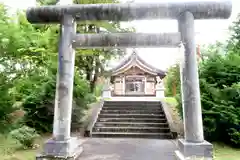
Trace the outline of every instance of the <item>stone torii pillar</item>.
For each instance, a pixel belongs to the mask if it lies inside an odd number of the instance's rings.
[[[81,141],[76,137],[71,137],[71,120],[72,110],[73,88],[74,73],[75,51],[72,45],[72,39],[76,32],[76,27],[75,18],[71,15],[66,14],[62,18],[60,22],[60,35],[58,51],[59,52],[58,57],[58,70],[56,90],[55,101],[54,115],[53,130],[53,137],[47,141],[44,145],[43,149],[43,153],[36,156],[36,160],[55,159],[74,159],[78,157],[83,150],[81,145]],[[72,4],[72,0],[59,0],[57,5],[68,5]]]
[[[184,47],[184,56],[181,71],[183,109],[184,113],[185,138],[178,141],[179,150],[176,153],[177,158],[182,160],[187,159],[194,159],[199,158],[212,159],[212,145],[204,140],[201,110],[200,95],[196,54],[196,46],[194,38],[194,20],[199,19],[215,19],[217,18],[226,19],[230,17],[232,9],[231,1],[227,0],[201,0],[197,1],[184,1],[149,3],[102,4],[66,5],[62,6],[58,5],[52,6],[45,6],[29,8],[27,11],[27,18],[30,23],[62,23],[62,35],[60,38],[59,52],[58,83],[56,98],[55,113],[53,138],[46,143],[44,147],[44,153],[42,157],[52,158],[73,159],[82,151],[81,146],[75,139],[70,137],[70,131],[72,103],[73,72],[74,70],[74,48],[117,48],[156,47],[177,47],[181,42]],[[125,21],[149,19],[160,19],[158,18],[177,19],[179,23],[179,33],[173,33],[148,34],[140,33],[130,33],[88,34],[76,34],[74,21],[96,20]]]
[[[179,151],[175,152],[178,157],[191,158],[195,158],[191,156],[202,157],[212,159],[212,155],[213,147],[210,143],[204,140],[202,114],[200,96],[198,69],[196,50],[195,38],[194,23],[194,15],[190,12],[186,11],[181,14],[178,19],[178,27],[181,34],[181,38],[182,42],[180,47],[183,49],[181,55],[182,56],[180,68],[181,80],[182,104],[183,112],[184,128],[184,132],[185,138],[178,141]]]

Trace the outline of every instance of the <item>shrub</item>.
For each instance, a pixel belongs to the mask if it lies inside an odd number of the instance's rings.
[[[165,90],[165,94],[168,98],[169,95],[169,97],[174,96],[178,93],[180,93],[181,88],[180,87],[180,76],[176,76],[179,75],[180,75],[180,71],[179,64],[175,64],[177,65],[174,65],[168,69],[168,71],[167,75],[164,79]]]
[[[94,91],[94,95],[97,97],[100,97],[102,95],[102,91],[104,84],[97,84]]]
[[[43,133],[52,132],[54,112],[54,104],[56,88],[56,72],[48,72],[48,76],[37,74],[39,75],[33,74],[26,78],[19,80],[15,82],[14,91],[14,95],[20,97],[19,99],[23,102],[22,107],[26,113],[23,120],[26,125],[37,130],[39,133]],[[81,119],[83,116],[83,111],[87,109],[87,105],[93,101],[95,101],[95,97],[90,93],[89,84],[84,78],[80,76],[80,73],[76,71],[74,79],[73,97],[72,128],[74,130],[78,129],[81,124]]]
[[[240,55],[230,50],[225,53],[222,52],[221,46],[217,45],[209,48],[206,52],[202,52],[202,56],[205,57],[199,64],[199,77],[201,96],[202,113],[203,117],[204,133],[206,140],[211,141],[217,141],[224,142],[236,147],[240,147],[240,64]],[[177,69],[174,65],[169,71],[166,81],[167,87],[171,89],[172,84],[174,79],[179,79],[180,75],[176,70]],[[178,89],[175,97],[178,102],[177,108],[182,116],[182,107],[180,90]],[[177,83],[178,86],[175,88],[180,88],[180,83]]]
[[[31,128],[27,126],[22,126],[21,128],[17,129],[14,130],[10,132],[10,136],[15,139],[25,148],[32,148],[34,146],[34,142],[39,136],[40,135],[36,133],[35,129]]]
[[[230,139],[234,146],[238,147],[239,145],[240,147],[240,134],[239,127],[238,125],[238,130],[234,128],[230,128],[228,131],[228,133],[231,139]]]

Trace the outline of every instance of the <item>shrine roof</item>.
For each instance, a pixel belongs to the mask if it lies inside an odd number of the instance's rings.
[[[166,75],[166,71],[164,71],[153,66],[148,63],[139,56],[135,50],[134,50],[131,55],[127,57],[115,67],[110,70],[110,71],[113,76],[124,72],[124,70],[129,69],[134,66],[138,67],[148,73],[153,75],[160,76],[162,78],[164,78]]]

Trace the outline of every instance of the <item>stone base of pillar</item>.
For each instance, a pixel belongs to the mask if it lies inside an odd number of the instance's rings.
[[[165,97],[164,92],[165,89],[163,88],[157,88],[156,91],[156,97],[159,98],[164,98]]]
[[[81,139],[80,141],[77,137],[72,137],[71,139],[64,141],[58,141],[51,139],[50,139],[44,144],[43,151],[42,153],[37,155],[36,158],[36,160],[55,160],[53,159],[60,160],[74,160],[78,158],[82,152],[83,150],[82,143]]]
[[[178,146],[179,150],[175,151],[175,155],[178,160],[213,160],[213,145],[210,143],[206,141],[205,141],[201,143],[193,143],[187,142],[183,139],[179,139],[178,142]]]
[[[110,98],[111,96],[111,87],[109,85],[105,85],[102,92],[102,98]]]
[[[102,98],[111,98],[111,90],[103,90],[102,94]]]

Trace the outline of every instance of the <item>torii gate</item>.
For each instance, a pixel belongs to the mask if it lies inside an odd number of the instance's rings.
[[[70,136],[71,117],[74,68],[75,53],[74,48],[85,48],[110,47],[114,48],[141,47],[177,47],[180,43],[184,48],[184,56],[181,67],[181,80],[184,120],[185,138],[178,140],[179,151],[175,152],[178,159],[192,159],[193,156],[202,157],[206,159],[212,159],[212,145],[204,140],[200,96],[196,51],[196,47],[194,35],[194,19],[212,19],[217,18],[226,19],[230,17],[232,9],[232,3],[228,0],[201,0],[197,1],[191,1],[147,3],[103,4],[90,4],[58,5],[35,7],[27,9],[27,18],[30,23],[61,23],[61,31],[59,47],[59,60],[56,99],[55,107],[54,120],[53,137],[45,143],[43,154],[38,156],[37,159],[76,159],[82,151],[81,143],[76,139]],[[179,33],[173,33],[154,34],[132,33],[86,34],[76,34],[76,25],[75,21],[92,20],[126,21],[148,19],[160,19],[158,18],[173,19],[178,19],[179,28]]]

